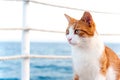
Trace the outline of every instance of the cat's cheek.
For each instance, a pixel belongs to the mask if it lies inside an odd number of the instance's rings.
[[[78,35],[66,35],[67,40],[69,44],[74,45],[78,45],[80,43],[80,39]]]
[[[77,39],[73,38],[70,43],[70,44],[75,45],[80,45],[80,41]]]
[[[80,38],[77,36],[76,35],[73,39],[73,42],[77,44],[80,44]]]

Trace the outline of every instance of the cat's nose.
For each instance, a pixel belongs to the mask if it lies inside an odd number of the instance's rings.
[[[73,38],[68,38],[68,41],[71,41],[72,39]]]

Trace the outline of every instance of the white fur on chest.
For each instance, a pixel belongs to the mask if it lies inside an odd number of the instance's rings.
[[[73,63],[74,70],[76,74],[80,76],[80,80],[95,80],[95,78],[97,75],[98,72],[99,74],[99,57],[98,59],[95,55],[94,56],[92,52],[92,55],[90,52],[87,54],[91,54],[90,55],[83,55],[87,53],[81,52],[78,53],[72,53]]]
[[[84,43],[84,41],[80,43],[84,46],[83,47],[73,46],[72,49],[72,53],[73,65],[75,74],[79,75],[80,76],[80,80],[98,80],[98,78],[97,78],[99,74],[100,66],[99,62],[100,56],[101,56],[104,49],[104,47],[103,43],[100,42],[97,37],[92,38],[84,39],[87,41],[85,41],[86,43]],[[103,80],[106,79],[102,76],[100,77],[99,75],[99,79]],[[86,44],[87,42],[89,44]]]

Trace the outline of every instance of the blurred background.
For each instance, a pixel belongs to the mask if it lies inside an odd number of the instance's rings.
[[[67,26],[68,22],[64,16],[65,13],[77,19],[80,19],[84,12],[85,11],[90,11],[96,24],[96,27],[99,34],[101,34],[101,39],[119,55],[120,51],[120,33],[119,29],[120,25],[120,9],[119,0],[67,0],[0,0],[0,55],[1,57],[8,56],[19,55],[22,53],[21,48],[22,48],[23,32],[22,33],[23,28],[28,28],[30,29],[29,33],[30,47],[30,54],[41,55],[59,55],[70,56],[71,50],[71,49],[66,39],[65,33]],[[72,80],[72,64],[71,59],[57,59],[54,60],[50,59],[31,59],[30,64],[30,80]],[[19,60],[12,60],[0,61],[0,80],[21,80],[21,65],[22,59],[17,59]],[[25,5],[24,1],[26,1]]]

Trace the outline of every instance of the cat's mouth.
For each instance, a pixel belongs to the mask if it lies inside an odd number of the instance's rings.
[[[71,41],[67,41],[69,42],[69,44],[73,45],[77,45],[77,44]]]

